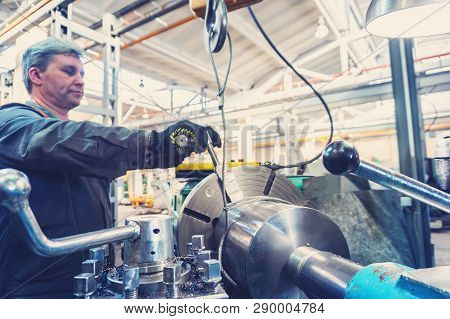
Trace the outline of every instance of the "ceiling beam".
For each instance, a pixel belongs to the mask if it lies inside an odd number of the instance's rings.
[[[125,124],[123,123],[127,122],[128,118],[129,118],[136,108],[137,107],[136,103],[133,103],[125,115],[123,116],[121,124]]]
[[[171,70],[165,69],[162,71],[157,65],[153,66],[123,54],[121,56],[121,61],[126,63],[122,64],[123,69],[124,68],[139,74],[142,74],[147,72],[150,77],[154,79],[162,82],[166,84],[170,84],[167,78],[177,79],[180,85],[185,85],[193,87],[198,87],[198,91],[203,88],[208,97],[216,97],[217,91],[212,89],[215,87],[209,88],[204,88],[206,83],[203,81],[197,79],[191,80],[193,79],[180,78],[180,73]],[[157,74],[159,73],[163,73],[165,75]],[[211,83],[213,81],[211,78]]]
[[[242,17],[242,15],[236,13],[229,16],[229,24],[233,29],[234,31],[238,33],[248,41],[258,48],[266,54],[273,58],[281,67],[287,67],[284,63],[271,47],[267,43],[267,42],[256,27],[251,23],[247,20]],[[329,81],[333,79],[333,77],[329,75],[317,72],[303,68],[297,70],[306,76],[325,81]]]
[[[350,34],[342,37],[313,51],[307,55],[301,56],[294,60],[295,67],[300,67],[337,48],[344,44],[347,44],[352,41],[369,36],[368,32],[364,29],[354,33]]]
[[[248,116],[267,114],[274,118],[282,115],[285,111],[293,109],[297,110],[302,113],[323,109],[315,96],[301,88],[293,91],[294,95],[290,97],[280,95],[276,93],[270,94],[273,96],[266,96],[266,101],[246,101],[246,99],[236,99],[236,103],[231,102],[231,96],[228,100],[228,107],[226,110],[227,120]],[[390,79],[383,83],[373,84],[369,82],[362,83],[356,87],[352,86],[346,86],[338,87],[323,92],[324,98],[329,102],[332,109],[347,106],[360,105],[371,102],[390,99],[392,98],[392,84]],[[450,72],[442,72],[434,74],[422,74],[418,76],[418,88],[421,93],[428,93],[432,88],[434,93],[448,91],[450,87],[448,80]],[[204,117],[210,124],[221,120],[220,112],[213,109],[209,114],[197,112],[182,114],[182,118],[189,118],[199,120]],[[151,119],[135,122],[131,122],[127,125],[134,127],[165,124],[167,120],[163,118],[151,118]],[[292,103],[286,110],[279,113],[280,107],[280,103]]]
[[[120,18],[125,15],[132,11],[133,11],[145,5],[150,3],[152,0],[138,0],[126,5],[120,9],[112,13],[116,18]],[[93,29],[94,30],[99,29],[103,24],[103,20],[99,20],[89,26],[89,28]]]
[[[366,30],[361,30],[357,32],[343,37],[319,48],[306,55],[299,57],[299,59],[294,60],[294,68],[303,69],[300,67],[310,62],[331,51],[340,47],[343,43],[347,43],[353,41],[357,39],[363,38],[369,35]],[[284,70],[279,70],[275,73],[268,79],[257,88],[258,94],[263,94],[269,90],[273,86],[279,83],[283,75]]]
[[[138,44],[157,53],[163,58],[170,61],[191,69],[196,72],[200,73],[208,77],[210,81],[215,81],[215,77],[209,60],[205,61],[204,60],[200,60],[184,53],[182,55],[177,52],[174,48],[155,38],[153,38],[150,40],[144,41]],[[232,79],[229,79],[226,86],[234,91],[238,91],[245,86],[239,82]],[[225,75],[219,71],[221,78]],[[136,36],[132,36],[133,38],[137,38]],[[126,34],[129,36],[131,34]]]
[[[42,0],[37,3],[33,6],[32,4],[29,9],[24,12],[14,14],[15,19],[4,25],[0,31],[0,44],[5,45],[13,41],[22,34],[24,30],[37,25],[42,21],[49,16],[51,11],[58,6],[63,5],[67,5],[74,1],[62,0]]]
[[[360,27],[360,28],[365,29],[365,15],[362,14],[360,9],[355,1],[356,0],[349,0],[349,3],[352,11],[354,15],[355,20]],[[370,49],[373,50],[375,49],[376,45],[372,37],[368,37],[367,39]]]
[[[175,0],[170,2],[165,6],[154,12],[150,12],[147,16],[140,20],[134,23],[125,26],[117,30],[113,30],[115,35],[120,36],[125,34],[150,22],[155,20],[184,6],[190,3],[188,0]]]
[[[335,35],[337,39],[341,39],[344,37],[343,36],[336,23],[325,7],[322,1],[324,0],[314,0],[314,1],[320,12]],[[359,63],[359,59],[357,55],[353,50],[353,49],[347,46],[348,53],[350,57],[354,62],[357,66]],[[343,42],[342,46],[346,46],[348,44]]]
[[[275,85],[279,83],[283,77],[285,72],[285,69],[281,69],[274,74],[267,80],[264,83],[254,90],[256,95],[262,95]]]

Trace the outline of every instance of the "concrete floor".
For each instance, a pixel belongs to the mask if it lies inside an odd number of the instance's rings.
[[[434,244],[435,250],[435,258],[436,266],[450,266],[450,230],[446,230],[448,231],[433,232],[431,236],[432,243]]]

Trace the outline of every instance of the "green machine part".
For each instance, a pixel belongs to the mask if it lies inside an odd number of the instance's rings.
[[[192,181],[188,181],[185,186],[181,189],[180,193],[181,197],[181,204],[183,204],[185,200],[192,190],[201,180],[194,180]]]
[[[294,175],[292,176],[287,176],[287,177],[296,187],[299,191],[302,191],[303,189],[303,181],[311,177],[308,176]]]

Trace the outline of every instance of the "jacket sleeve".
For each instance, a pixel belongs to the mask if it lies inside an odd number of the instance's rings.
[[[19,169],[29,169],[55,171],[92,177],[113,179],[123,175],[129,170],[145,167],[145,153],[148,148],[148,133],[144,130],[132,130],[121,127],[108,127],[90,122],[61,121],[54,119],[44,119],[30,110],[18,108],[13,110],[9,109],[0,110],[0,160],[4,165]]]

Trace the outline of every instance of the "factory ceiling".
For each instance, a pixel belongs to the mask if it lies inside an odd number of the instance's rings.
[[[139,76],[155,79],[163,83],[157,91],[189,91],[195,94],[202,90],[209,99],[214,98],[217,88],[213,70],[203,40],[203,20],[194,17],[187,0],[105,0],[99,1],[78,0],[62,2],[72,3],[72,21],[101,32],[102,26],[100,22],[105,13],[114,14],[117,18],[114,30],[120,37],[122,48],[120,62],[121,69],[133,71],[138,77],[135,83],[126,83],[130,90],[139,89]],[[252,7],[261,24],[277,47],[296,68],[319,88],[325,90],[342,82],[358,86],[356,76],[368,73],[377,73],[372,78],[384,78],[390,76],[388,47],[385,39],[368,35],[364,28],[365,16],[370,0],[348,0],[344,1],[326,0],[264,0]],[[254,95],[285,90],[288,83],[293,89],[305,85],[288,71],[286,66],[273,51],[258,31],[246,8],[229,13],[229,29],[233,46],[232,72],[227,87],[227,96],[234,96],[248,92]],[[417,40],[416,54],[422,64],[420,58],[438,55],[438,63],[442,62],[440,54],[450,52],[448,35]],[[17,1],[0,1],[0,22],[5,23],[14,19],[14,13],[20,17],[20,8],[54,1]],[[228,49],[226,45],[224,50],[216,56],[216,62],[223,76],[228,59]],[[82,38],[75,40],[91,53],[101,54],[101,48]],[[139,108],[130,115],[130,120],[140,119],[154,111]],[[154,96],[147,100],[160,99],[161,92],[154,91],[145,93]],[[124,115],[131,109],[133,103],[124,103]],[[163,109],[170,111],[170,106],[163,105]],[[38,21],[41,25],[45,25],[45,21]]]

